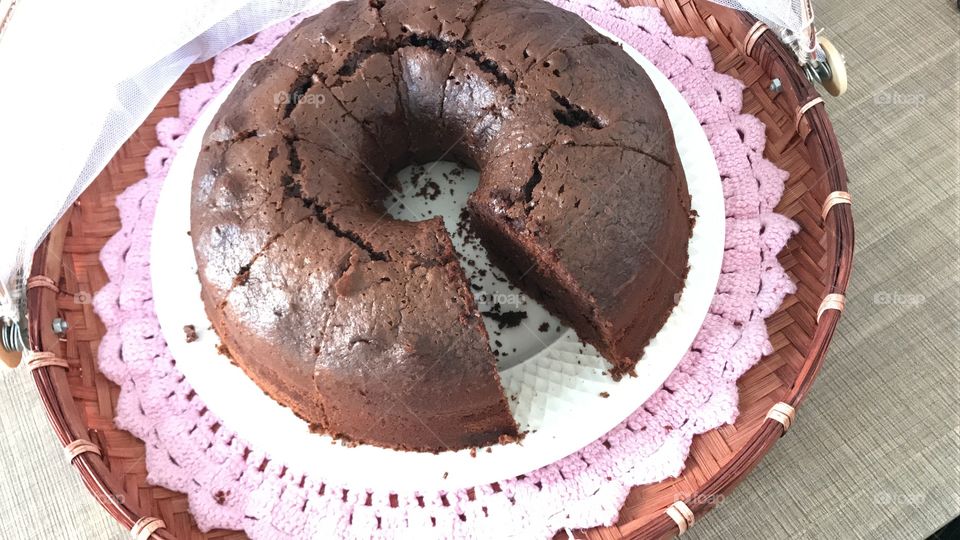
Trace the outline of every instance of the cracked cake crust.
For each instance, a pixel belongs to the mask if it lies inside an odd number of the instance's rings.
[[[689,197],[666,114],[650,81],[628,55],[578,17],[539,0],[424,1],[354,0],[341,2],[302,22],[266,57],[245,73],[209,127],[195,173],[191,220],[205,306],[215,329],[234,359],[266,392],[320,430],[346,440],[409,450],[442,451],[515,440],[520,437],[502,389],[481,316],[441,218],[412,223],[390,218],[382,200],[398,187],[389,175],[406,165],[446,158],[481,170],[480,186],[467,202],[470,216],[491,257],[514,281],[610,359],[615,377],[631,371],[645,346],[669,315],[685,278],[691,221]]]

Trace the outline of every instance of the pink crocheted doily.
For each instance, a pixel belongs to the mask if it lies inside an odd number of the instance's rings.
[[[662,388],[646,404],[608,434],[569,457],[520,477],[452,492],[420,492],[413,486],[401,493],[372,492],[361,486],[337,485],[293,471],[247,444],[211,414],[178,371],[164,340],[153,307],[149,261],[151,229],[159,191],[182,136],[188,132],[204,105],[254,60],[266,52],[299,21],[288,21],[261,33],[252,44],[236,45],[216,57],[213,81],[181,92],[180,117],[164,119],[157,127],[159,144],[146,159],[147,176],[117,198],[123,228],[102,248],[101,261],[111,281],[96,295],[94,305],[107,329],[99,350],[99,370],[121,387],[115,422],[145,442],[149,482],[188,494],[191,511],[201,529],[242,529],[253,539],[357,537],[466,538],[549,537],[559,530],[613,524],[630,488],[680,474],[693,436],[734,421],[738,413],[737,379],[771,349],[764,321],[795,288],[775,257],[798,226],[773,210],[782,193],[787,174],[762,157],[765,144],[764,124],[741,111],[743,85],[731,77],[716,73],[705,39],[676,37],[655,8],[624,8],[610,0],[553,2],[612,32],[647,56],[681,91],[705,128],[721,173],[726,206],[726,244],[720,280],[711,309],[690,351]]]

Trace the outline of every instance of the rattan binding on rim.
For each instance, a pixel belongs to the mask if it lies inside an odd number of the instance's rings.
[[[757,42],[762,35],[770,29],[767,25],[762,22],[758,21],[748,31],[744,40],[744,51],[747,56],[750,56]]]
[[[102,453],[99,446],[86,439],[78,439],[65,446],[64,451],[67,458],[68,462],[72,462],[74,459],[82,454],[90,452],[102,457]]]
[[[779,402],[773,406],[767,414],[766,418],[773,420],[783,425],[783,435],[787,432],[791,426],[795,418],[796,413],[796,409],[788,404],[787,403]]]
[[[27,282],[27,288],[28,290],[40,287],[48,288],[58,294],[60,290],[56,283],[49,277],[42,275],[37,275],[29,278]]]
[[[31,352],[26,353],[27,359],[27,365],[30,370],[36,370],[45,367],[60,367],[65,369],[69,369],[69,364],[66,359],[60,358],[49,352]]]
[[[843,312],[845,308],[845,298],[844,294],[832,293],[825,296],[821,303],[820,307],[818,308],[816,320],[819,323],[823,314],[829,310],[835,310],[839,312]]]
[[[823,204],[821,215],[822,219],[825,220],[830,211],[833,207],[841,204],[852,205],[852,197],[849,192],[841,191],[836,191],[829,194]]]
[[[692,510],[682,501],[676,501],[671,506],[666,509],[665,514],[669,516],[676,524],[679,531],[678,536],[683,535],[688,529],[694,525],[695,521],[695,516]]]
[[[154,533],[160,529],[166,528],[164,521],[158,518],[152,517],[144,517],[139,520],[131,527],[130,534],[131,538],[135,540],[146,540],[152,537]]]
[[[823,99],[818,96],[799,107],[796,114],[796,124],[798,131],[800,128],[800,124],[805,114],[814,107],[824,103]]]
[[[718,70],[744,81],[743,112],[757,117],[767,125],[766,157],[791,174],[777,211],[799,223],[802,231],[791,239],[779,258],[798,289],[766,323],[774,351],[740,379],[740,413],[735,423],[696,437],[681,476],[632,489],[625,501],[616,525],[576,532],[578,537],[599,540],[617,538],[652,539],[675,535],[680,525],[665,512],[681,499],[695,518],[707,512],[750,472],[781,436],[783,427],[765,417],[779,401],[798,409],[820,370],[839,317],[816,318],[825,295],[846,292],[853,256],[853,215],[842,207],[832,210],[833,219],[824,221],[820,214],[830,193],[847,191],[845,167],[825,107],[813,107],[804,112],[803,130],[797,131],[796,111],[819,96],[796,63],[794,55],[751,17],[703,0],[647,0],[658,7],[678,35],[706,36]],[[75,370],[46,365],[33,371],[34,380],[61,445],[83,438],[100,446],[103,456],[88,451],[72,460],[86,486],[126,530],[146,516],[156,516],[168,525],[152,533],[158,538],[246,538],[239,531],[200,532],[190,515],[185,495],[147,484],[143,443],[112,425],[119,390],[97,372],[96,354],[104,329],[88,302],[81,302],[40,285],[27,292],[31,348],[65,358]],[[211,63],[192,66],[96,180],[54,228],[34,256],[32,275],[49,277],[59,290],[97,291],[109,280],[99,262],[100,248],[119,228],[119,218],[113,202],[121,191],[144,177],[143,160],[157,142],[155,127],[161,118],[177,116],[178,91],[211,80]],[[63,337],[54,333],[50,323],[58,317],[68,321],[70,329]],[[768,88],[772,78],[780,79],[783,91],[772,95]],[[744,38],[755,32],[749,55],[744,53]]]

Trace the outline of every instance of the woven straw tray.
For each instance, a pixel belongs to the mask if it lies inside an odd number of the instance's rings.
[[[579,539],[658,538],[682,533],[727,494],[758,463],[793,421],[793,413],[809,390],[821,366],[841,312],[852,263],[853,223],[843,163],[833,130],[817,92],[805,78],[791,53],[751,17],[704,1],[678,0],[636,2],[657,5],[677,35],[707,37],[718,70],[745,82],[743,112],[756,116],[767,125],[766,157],[791,174],[777,210],[802,226],[779,256],[798,289],[766,323],[775,351],[739,379],[740,414],[736,422],[696,437],[681,477],[632,489],[615,526],[576,532]],[[154,127],[161,118],[177,115],[178,91],[212,79],[209,63],[191,67],[57,225],[35,254],[27,300],[31,350],[51,354],[34,356],[44,366],[33,369],[34,380],[58,436],[90,492],[123,527],[139,530],[146,539],[158,523],[148,521],[158,517],[165,524],[151,535],[160,538],[244,538],[242,533],[221,530],[202,535],[189,513],[186,496],[147,484],[143,442],[113,426],[114,408],[120,390],[97,371],[96,354],[104,329],[88,299],[108,281],[99,261],[99,250],[121,226],[114,201],[119,192],[144,177],[144,158],[157,143]],[[71,330],[62,336],[53,332],[52,321],[59,317],[67,321]],[[769,89],[772,78],[780,79],[783,89],[776,94]]]

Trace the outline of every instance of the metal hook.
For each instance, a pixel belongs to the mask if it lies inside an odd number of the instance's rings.
[[[822,85],[825,81],[830,81],[833,76],[831,68],[826,62],[816,61],[804,65],[803,68],[808,80]]]
[[[22,333],[18,322],[12,321],[4,321],[1,329],[0,327],[0,341],[4,350],[10,352],[19,352],[25,349]]]
[[[848,88],[848,77],[844,57],[827,37],[820,37],[820,49],[817,60],[804,67],[808,77],[822,86],[833,96],[841,96]]]

